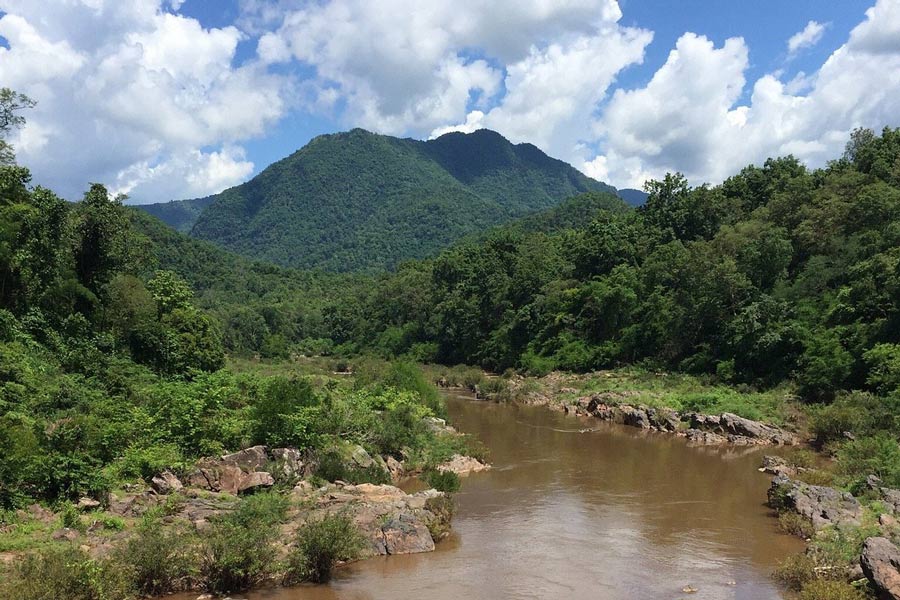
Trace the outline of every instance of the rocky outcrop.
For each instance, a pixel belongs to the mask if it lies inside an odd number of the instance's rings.
[[[346,511],[353,515],[354,522],[370,542],[370,553],[376,555],[406,554],[433,551],[435,546],[431,531],[442,517],[428,508],[430,500],[443,497],[442,493],[432,490],[423,491],[416,494],[407,494],[395,486],[367,484],[353,485],[333,484],[311,491],[308,495],[314,498],[320,510],[327,512],[337,512]]]
[[[884,537],[871,537],[866,540],[863,546],[860,562],[864,573],[878,593],[881,598],[893,600],[900,600],[900,549]]]
[[[811,485],[790,479],[782,474],[774,478],[768,493],[769,505],[780,510],[791,510],[809,519],[816,530],[832,525],[848,524],[859,525],[863,510],[859,502],[850,493],[823,486]]]
[[[264,470],[270,462],[266,447],[262,446],[255,446],[230,454],[224,455],[218,458],[206,458],[198,462],[195,469],[188,475],[186,481],[189,486],[195,487],[215,492],[223,492],[236,495],[244,492],[262,487],[271,487],[275,482],[272,474]]]
[[[151,479],[150,486],[157,494],[165,495],[182,490],[183,486],[182,482],[170,471],[166,470]]]
[[[470,473],[484,471],[490,469],[490,465],[483,463],[472,457],[455,454],[450,460],[438,466],[436,470],[453,472],[459,475],[467,475]]]
[[[583,416],[589,416],[603,420],[635,427],[645,430],[672,433],[687,438],[690,443],[697,445],[794,445],[800,442],[795,435],[779,428],[729,413],[718,415],[706,415],[692,412],[680,413],[672,409],[648,407],[621,402],[624,396],[620,393],[606,392],[577,399],[573,404],[564,406],[564,410]]]

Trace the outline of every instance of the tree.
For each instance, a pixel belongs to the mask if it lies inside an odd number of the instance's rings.
[[[25,118],[17,112],[36,106],[36,102],[27,96],[7,88],[0,88],[0,165],[9,165],[15,162],[14,148],[8,143],[7,138],[12,131],[19,128],[25,124]]]

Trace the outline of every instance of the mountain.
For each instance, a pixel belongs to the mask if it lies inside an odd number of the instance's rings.
[[[617,195],[631,206],[636,207],[641,206],[646,202],[648,195],[647,193],[641,190],[629,188],[624,189],[620,189],[617,191]]]
[[[175,201],[138,206],[136,207],[159,219],[181,233],[189,233],[201,212],[213,201],[214,197]]]
[[[320,136],[290,156],[269,166],[252,180],[208,198],[192,201],[193,205],[208,202],[190,232],[193,237],[207,240],[241,255],[286,266],[321,269],[334,272],[375,271],[393,267],[405,260],[430,256],[463,237],[556,205],[567,198],[588,191],[615,192],[614,188],[591,179],[564,162],[551,158],[531,144],[512,144],[497,133],[484,129],[470,134],[451,133],[429,141],[395,138],[356,129],[349,132]]]

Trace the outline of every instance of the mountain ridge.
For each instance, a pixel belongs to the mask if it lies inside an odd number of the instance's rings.
[[[182,202],[181,208],[207,203],[190,229],[191,235],[248,257],[286,266],[341,272],[389,270],[404,260],[429,257],[463,237],[557,205],[565,199],[586,192],[615,192],[615,188],[591,179],[564,162],[547,155],[531,144],[513,144],[494,131],[481,130],[468,134],[452,133],[427,141],[381,135],[358,129],[319,136],[291,155],[268,166],[251,180],[212,196]],[[155,214],[172,226],[160,204],[136,207]]]

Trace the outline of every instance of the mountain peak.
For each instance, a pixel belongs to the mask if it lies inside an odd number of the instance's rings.
[[[485,128],[468,134],[452,132],[428,141],[390,137],[358,128],[345,132],[319,136],[292,155],[267,167],[252,180],[211,197],[191,228],[192,235],[249,257],[295,267],[320,268],[332,271],[375,271],[394,266],[404,260],[431,256],[460,238],[553,206],[567,198],[587,191],[616,191],[528,144],[514,145],[498,133]]]

